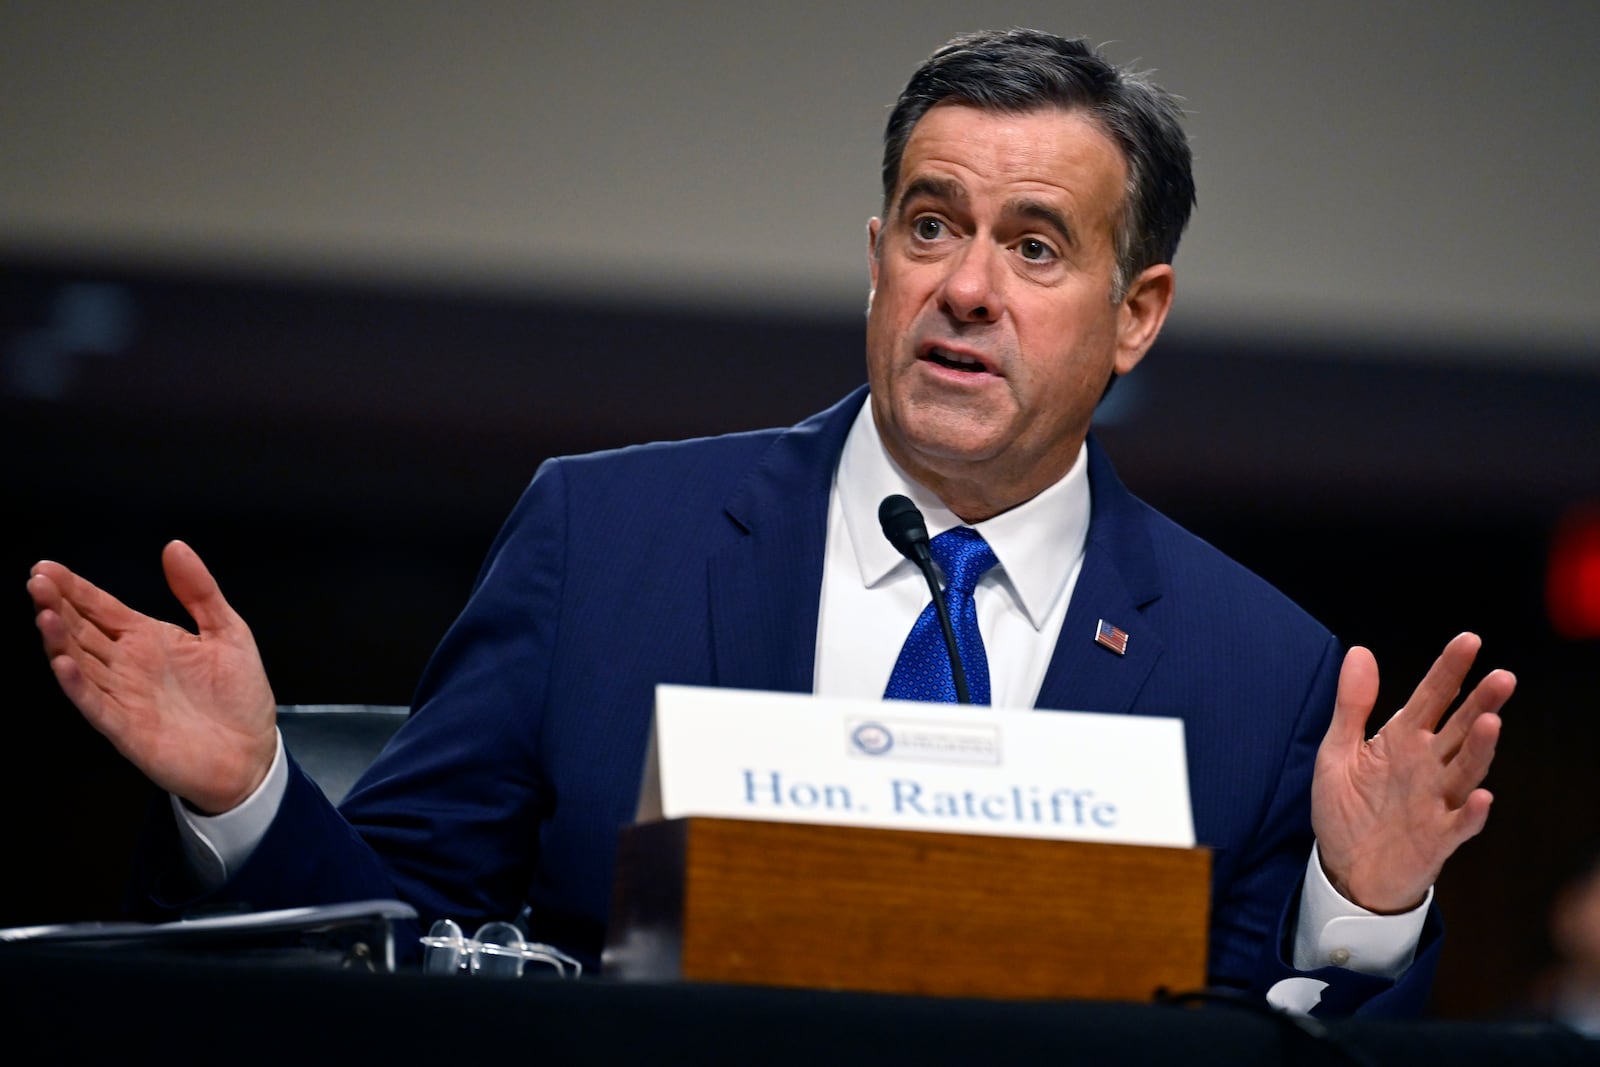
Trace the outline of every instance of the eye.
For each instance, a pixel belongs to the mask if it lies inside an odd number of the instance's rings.
[[[941,220],[930,216],[922,216],[913,221],[912,228],[917,238],[926,241],[936,240],[944,233],[944,226]]]
[[[1024,259],[1033,262],[1044,262],[1054,258],[1054,251],[1049,245],[1039,239],[1028,238],[1021,241],[1018,245],[1018,252]]]

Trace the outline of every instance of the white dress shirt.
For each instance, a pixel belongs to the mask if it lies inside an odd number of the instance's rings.
[[[831,494],[814,677],[815,692],[824,696],[881,699],[910,628],[929,602],[928,588],[919,570],[887,541],[878,518],[879,502],[895,492],[908,496],[924,514],[931,537],[964,524],[929,491],[907,477],[884,450],[868,404],[864,404],[846,440]],[[999,560],[979,581],[973,598],[989,664],[992,706],[1024,709],[1034,707],[1082,564],[1090,514],[1086,448],[1082,448],[1068,475],[1028,502],[975,526]]]

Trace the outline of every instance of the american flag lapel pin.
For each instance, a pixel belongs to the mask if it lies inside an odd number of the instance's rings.
[[[1098,622],[1095,638],[1096,643],[1114,652],[1120,656],[1126,654],[1129,635],[1124,631],[1101,618]]]

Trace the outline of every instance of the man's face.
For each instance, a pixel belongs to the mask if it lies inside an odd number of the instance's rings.
[[[958,104],[942,104],[930,109],[914,128],[901,160],[897,190],[884,219],[870,222],[872,295],[867,328],[868,372],[875,418],[886,447],[897,463],[968,522],[980,521],[1030,499],[1070,470],[1110,375],[1131,370],[1154,339],[1171,299],[1171,268],[1162,264],[1138,275],[1124,300],[1113,305],[1114,233],[1124,202],[1125,163],[1117,146],[1081,113],[1051,108],[1007,115]]]

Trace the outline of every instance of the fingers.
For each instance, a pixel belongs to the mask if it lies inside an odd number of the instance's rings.
[[[1482,644],[1476,634],[1462,633],[1450,641],[1414,691],[1410,699],[1383,727],[1436,734],[1434,756],[1447,765],[1457,759],[1469,737],[1476,738],[1468,759],[1457,772],[1464,777],[1481,762],[1483,772],[1455,794],[1463,795],[1480,781],[1492,756],[1499,729],[1498,713],[1515,691],[1516,677],[1507,670],[1492,670],[1478,683],[1442,727],[1438,725],[1455,700]],[[1377,664],[1369,651],[1356,645],[1348,651],[1340,674],[1333,717],[1326,740],[1334,748],[1355,746],[1366,738],[1365,729],[1380,691]],[[1486,716],[1494,719],[1494,724],[1474,736],[1474,725]]]
[[[112,672],[107,659],[111,645],[110,640],[93,627],[85,628],[102,647],[90,650],[68,633],[67,625],[58,613],[47,610],[40,613],[36,622],[43,636],[51,669],[65,696],[99,729],[106,706],[106,682]]]
[[[64,604],[60,612],[46,609],[36,616],[36,625],[42,637],[46,655],[51,658],[61,656],[103,664],[108,662],[113,652],[114,641],[94,627],[83,622]]]
[[[1410,699],[1390,720],[1395,726],[1433,731],[1456,698],[1481,646],[1481,640],[1473,633],[1461,633],[1449,642],[1414,691]]]
[[[94,727],[104,733],[108,733],[108,715],[115,702],[108,694],[106,683],[111,673],[105,665],[93,660],[83,660],[64,654],[52,658],[49,665],[64,694]]]
[[[196,552],[183,542],[175,540],[166,544],[162,554],[162,563],[170,589],[193,619],[202,634],[226,630],[240,621],[238,616],[227,603],[217,583]]]
[[[1347,652],[1340,671],[1333,715],[1324,743],[1336,749],[1358,747],[1365,739],[1366,724],[1377,699],[1379,688],[1379,675],[1376,661],[1370,650],[1355,645]]]
[[[58,641],[65,638],[65,623],[61,616],[63,601],[59,586],[49,575],[41,570],[45,563],[35,565],[26,584],[26,588],[33,603],[36,615],[36,622],[44,634],[48,652],[53,635]],[[53,627],[52,631],[46,632],[47,618]]]
[[[113,639],[100,624],[88,617],[80,607],[62,593],[60,572],[64,572],[70,580],[70,573],[56,565],[57,576],[53,579],[50,572],[37,570],[26,585],[36,607],[36,621],[48,656],[86,654],[104,662],[110,654]],[[80,594],[89,591],[100,594],[90,583],[78,580],[70,587]],[[129,615],[134,614],[117,602],[114,606]],[[107,612],[102,605],[100,618],[117,612]]]
[[[1484,677],[1450,717],[1439,732],[1439,740],[1444,760],[1453,760],[1480,716],[1497,714],[1514,693],[1517,678],[1509,671],[1495,670]]]
[[[1486,824],[1493,800],[1492,794],[1488,790],[1479,788],[1474,790],[1468,795],[1460,809],[1456,813],[1456,821],[1449,834],[1454,840],[1451,850],[1480,833]]]
[[[53,609],[61,613],[70,625],[86,624],[113,636],[125,629],[141,616],[117,599],[60,564],[49,561],[40,561],[34,567],[28,583],[28,588],[38,610]]]
[[[1495,753],[1502,722],[1498,714],[1487,712],[1475,720],[1456,753],[1449,757],[1442,774],[1440,784],[1446,804],[1453,808],[1465,805],[1471,794],[1487,775]]]
[[[30,571],[26,586],[37,611],[52,606],[61,596],[57,577],[67,569],[52,561],[43,560],[34,564]]]
[[[88,695],[88,689],[76,662],[68,655],[58,655],[50,658],[50,666],[59,684],[69,699],[77,706],[82,707],[81,697]]]

